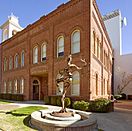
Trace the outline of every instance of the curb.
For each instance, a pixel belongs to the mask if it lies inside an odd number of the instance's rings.
[[[131,112],[132,112],[132,110],[130,109],[126,109],[122,108],[114,107],[114,110],[120,111]]]

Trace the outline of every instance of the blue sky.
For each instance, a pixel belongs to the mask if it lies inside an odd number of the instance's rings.
[[[0,7],[0,25],[2,25],[7,19],[7,18],[13,11],[14,15],[18,16],[20,21],[20,25],[23,27],[26,27],[27,25],[32,23],[39,19],[42,16],[47,14],[53,10],[58,6],[63,3],[65,3],[69,0],[1,0]],[[132,1],[130,0],[97,0],[98,5],[102,15],[103,15],[117,9],[120,9],[123,17],[127,17],[128,25],[125,27],[123,27],[123,53],[131,53],[132,51],[132,41],[131,37],[132,31],[132,19],[131,15],[132,9],[131,4],[132,6]]]

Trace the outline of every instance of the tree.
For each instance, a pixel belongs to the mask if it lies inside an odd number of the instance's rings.
[[[118,94],[122,94],[124,90],[132,81],[132,74],[128,74],[125,72],[123,72],[121,78],[121,82],[120,83],[117,87],[117,92]]]

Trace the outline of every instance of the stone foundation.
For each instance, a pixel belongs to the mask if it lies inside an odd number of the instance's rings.
[[[51,113],[51,111],[47,110],[43,110],[41,111],[37,111],[32,113],[31,116],[31,124],[36,127],[42,130],[43,131],[93,131],[95,130],[97,126],[97,122],[95,114],[93,114],[88,112],[78,111],[74,111],[78,114],[81,115],[82,119],[83,120],[75,121],[56,121],[58,120],[45,119],[45,113]]]

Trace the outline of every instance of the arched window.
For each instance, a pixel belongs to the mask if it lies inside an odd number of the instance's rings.
[[[104,78],[103,90],[103,95],[105,95],[105,91],[106,85],[105,79]]]
[[[9,88],[8,93],[12,93],[12,81],[9,81]]]
[[[80,52],[80,32],[81,31],[77,30],[73,32],[71,36],[71,53],[74,54]]]
[[[7,58],[5,56],[4,61],[4,71],[7,71]]]
[[[64,56],[64,37],[63,36],[59,36],[57,40],[57,57]]]
[[[98,74],[96,74],[96,95],[98,95]]]
[[[63,91],[64,87],[64,83],[62,82],[60,82],[59,85],[59,87],[57,87],[56,92],[57,95],[61,95]],[[58,74],[56,79],[60,79],[62,77],[60,76],[62,75]]]
[[[18,54],[16,54],[14,60],[14,68],[18,68],[18,60],[19,62],[18,58],[19,58]]]
[[[80,75],[78,71],[74,71],[76,72],[73,72],[72,80],[72,84],[71,93],[73,95],[79,96],[80,94]]]
[[[99,58],[100,51],[100,47],[99,38],[97,38],[97,57]]]
[[[24,81],[23,77],[20,81],[20,94],[23,94],[24,92]]]
[[[46,59],[46,42],[44,42],[41,47],[41,60],[43,63]]]
[[[106,94],[109,94],[109,80],[107,80],[107,83]]]
[[[6,93],[7,88],[7,84],[5,80],[4,83],[4,88],[3,93]]]
[[[12,56],[10,56],[9,61],[9,69],[10,71],[13,67],[13,60]]]
[[[6,28],[3,32],[3,41],[4,41],[8,39],[8,30]]]
[[[24,67],[24,59],[25,55],[23,50],[21,53],[21,67]]]
[[[15,80],[14,83],[14,94],[16,94],[18,90],[18,80]]]
[[[104,91],[103,82],[103,78],[101,81],[101,95],[103,95],[103,89]]]
[[[39,63],[38,62],[38,47],[34,47],[33,50],[33,64]]]
[[[95,31],[93,31],[93,49],[95,55],[96,49],[96,38]]]

